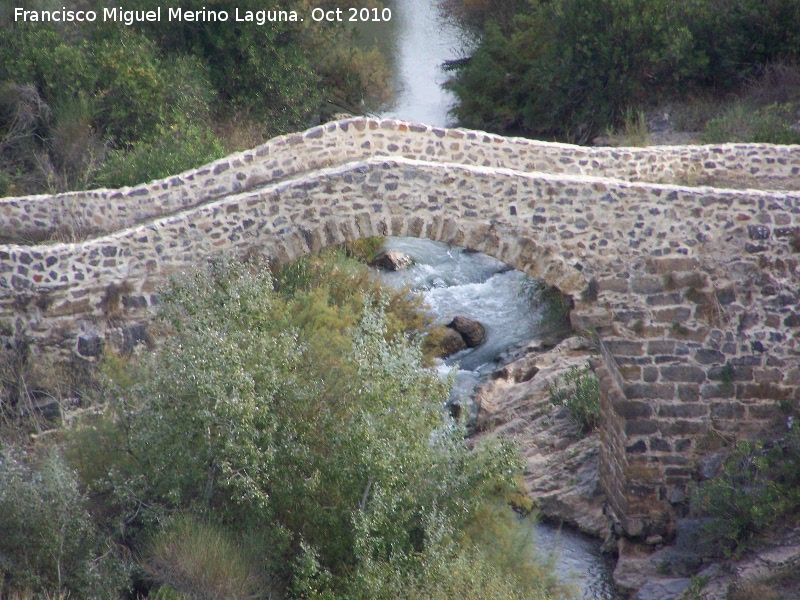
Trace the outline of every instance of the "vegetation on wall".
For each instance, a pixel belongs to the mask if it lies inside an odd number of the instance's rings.
[[[699,485],[696,491],[694,500],[698,507],[713,519],[709,529],[711,535],[718,540],[725,552],[737,556],[754,547],[766,536],[785,529],[781,524],[796,523],[800,504],[800,426],[790,419],[790,426],[787,432],[768,443],[741,441],[731,448],[718,474]]]

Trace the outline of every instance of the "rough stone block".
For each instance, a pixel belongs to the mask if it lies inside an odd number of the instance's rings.
[[[625,386],[624,391],[627,398],[632,399],[640,398],[645,399],[672,399],[675,395],[675,388],[674,384],[656,383],[650,384],[646,382],[641,384],[629,384]]]
[[[658,354],[663,355],[672,354],[675,352],[676,344],[675,340],[652,340],[647,342],[647,350],[648,354],[654,355]]]
[[[664,282],[663,277],[649,276],[639,276],[631,279],[630,286],[631,291],[638,294],[651,294],[664,291]]]
[[[662,323],[683,323],[691,317],[692,311],[691,309],[685,306],[679,306],[677,307],[654,310],[653,313],[653,320]]]
[[[659,428],[663,437],[672,437],[679,436],[683,437],[701,435],[707,431],[707,425],[703,422],[683,420],[672,421],[659,423]]]
[[[709,414],[709,407],[704,403],[684,403],[686,404],[668,405],[660,405],[658,409],[658,416],[664,418],[693,418],[704,417]]]
[[[604,291],[608,291],[620,293],[629,293],[629,282],[628,278],[618,277],[613,278],[605,278],[597,280],[598,291],[602,292]]]
[[[668,257],[664,258],[651,259],[649,265],[650,271],[660,274],[669,274],[674,272],[689,271],[696,271],[699,267],[699,262],[696,258],[690,257]]]
[[[700,383],[705,381],[706,377],[705,372],[700,368],[695,366],[682,364],[683,365],[666,365],[659,367],[662,381],[677,382]]]
[[[626,436],[644,435],[656,433],[658,430],[658,426],[656,421],[643,419],[638,419],[636,420],[628,420],[625,424],[625,432]]]
[[[746,408],[741,403],[732,401],[730,402],[715,402],[710,405],[711,418],[730,419],[740,419],[744,417],[746,413]]]
[[[644,343],[640,341],[622,340],[604,340],[604,344],[610,353],[615,356],[640,356],[644,354]]]
[[[725,355],[717,350],[702,348],[696,351],[695,355],[695,359],[698,363],[706,365],[709,364],[724,363],[726,359]]]
[[[652,408],[649,403],[627,400],[623,400],[613,402],[614,411],[620,416],[626,419],[641,419],[650,417],[653,412]]]

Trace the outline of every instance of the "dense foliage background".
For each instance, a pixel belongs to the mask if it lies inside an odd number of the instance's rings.
[[[344,110],[357,111],[385,99],[389,89],[386,61],[379,53],[354,45],[353,32],[334,24],[314,24],[309,17],[302,22],[249,23],[191,22],[138,23],[128,28],[120,23],[15,23],[12,4],[0,5],[0,195],[53,192],[91,187],[131,185],[183,171],[286,132],[305,128],[315,119]],[[182,1],[183,9],[228,10],[295,10],[305,18],[312,10],[304,0],[285,2],[246,0]],[[36,9],[96,9],[116,4],[95,0],[35,1],[18,3]],[[125,10],[145,10],[163,4],[152,0],[133,0],[120,4]],[[330,2],[317,2],[315,6],[326,7]]]
[[[607,127],[620,126],[629,110],[650,109],[674,100],[687,101],[702,97],[723,105],[731,92],[739,94],[776,64],[791,65],[800,57],[800,0],[530,0],[446,0],[446,9],[467,24],[480,38],[472,57],[457,64],[456,74],[450,84],[459,101],[453,113],[461,123],[470,127],[587,142]],[[795,86],[789,98],[760,99],[762,105],[776,104],[773,114],[790,104],[789,125],[799,120],[800,92]],[[756,141],[799,141],[783,138]]]

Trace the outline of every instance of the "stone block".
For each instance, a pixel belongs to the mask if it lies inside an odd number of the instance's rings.
[[[692,311],[689,307],[683,306],[679,306],[675,307],[655,310],[653,312],[653,320],[662,323],[684,323],[691,317]]]
[[[652,340],[647,342],[647,353],[652,355],[661,354],[671,354],[675,352],[676,344],[675,340]]]
[[[662,275],[670,274],[674,272],[689,271],[694,271],[699,268],[699,263],[697,259],[692,257],[668,257],[664,258],[655,258],[650,260],[648,265],[651,271]]]
[[[605,278],[597,280],[597,287],[599,292],[608,291],[622,293],[629,293],[629,282],[627,278],[619,277],[615,277],[613,278]]]
[[[622,340],[615,340],[604,340],[603,343],[610,353],[615,356],[640,356],[644,354],[644,343],[640,341]]]
[[[664,418],[693,418],[704,417],[709,414],[709,407],[704,403],[686,403],[682,404],[663,404],[658,407],[658,416]]]
[[[695,360],[699,363],[705,365],[719,363],[724,363],[726,359],[725,355],[717,350],[706,348],[700,348],[695,353]]]
[[[628,420],[625,424],[625,432],[626,436],[644,435],[652,434],[658,432],[658,426],[656,421],[645,419],[638,419],[636,420]]]
[[[664,291],[664,277],[648,276],[632,277],[630,284],[631,291],[638,294],[651,294]]]
[[[627,398],[632,399],[640,398],[645,399],[672,399],[675,395],[675,388],[674,384],[658,383],[643,383],[641,384],[631,384],[625,385],[624,392]]]
[[[783,421],[784,414],[780,406],[776,403],[771,403],[767,404],[763,404],[751,406],[748,407],[748,416],[753,419],[768,420],[779,418]]]
[[[746,407],[739,402],[731,401],[729,402],[713,402],[710,406],[710,413],[712,418],[727,419],[740,419],[744,417],[746,413]]]
[[[787,400],[791,399],[793,395],[793,391],[791,387],[786,387],[768,383],[760,383],[758,384],[748,383],[737,387],[737,398],[742,399],[759,399],[775,401]]]
[[[647,446],[645,440],[638,440],[638,441],[630,445],[625,448],[626,453],[633,454],[642,454],[647,452]]]
[[[734,397],[736,393],[736,389],[734,385],[730,383],[708,383],[700,386],[700,396],[705,399],[716,398],[730,398]]]
[[[613,401],[613,409],[618,415],[626,419],[645,419],[651,416],[653,412],[652,408],[649,403],[627,400]]]
[[[662,452],[672,452],[672,446],[669,441],[665,440],[660,437],[652,437],[649,441],[649,446],[651,451]]]
[[[677,392],[679,400],[683,402],[698,402],[700,395],[700,386],[693,384],[682,384],[678,386]]]
[[[663,381],[676,382],[701,383],[705,381],[706,377],[705,373],[701,368],[690,365],[680,364],[682,365],[664,365],[660,367],[661,378]]]
[[[102,337],[94,333],[83,333],[78,336],[77,345],[77,351],[81,356],[92,357],[97,357],[101,355],[104,345],[104,341]]]
[[[663,437],[674,437],[679,436],[683,437],[690,436],[701,435],[707,431],[707,425],[703,422],[683,420],[674,420],[676,421],[663,422],[659,423],[659,429]]]
[[[668,306],[680,304],[682,303],[682,297],[680,293],[676,292],[656,294],[647,296],[646,301],[649,306]]]

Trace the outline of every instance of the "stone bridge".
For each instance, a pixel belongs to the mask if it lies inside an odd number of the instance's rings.
[[[90,358],[98,354],[104,337],[126,346],[142,340],[160,285],[168,274],[189,269],[217,251],[257,252],[283,262],[330,245],[370,236],[416,236],[477,249],[556,287],[573,298],[572,325],[595,336],[601,351],[594,366],[603,395],[601,475],[611,509],[628,536],[670,535],[675,519],[687,509],[687,488],[697,476],[696,464],[715,438],[765,434],[797,409],[800,398],[800,192],[786,191],[800,183],[800,147],[725,145],[713,147],[585,148],[386,120],[352,119],[324,125],[218,161],[198,170],[132,188],[0,200],[0,333],[7,343],[24,342],[35,352]]]

